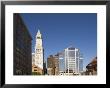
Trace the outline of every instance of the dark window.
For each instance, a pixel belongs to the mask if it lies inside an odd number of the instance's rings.
[[[37,39],[40,39],[40,37],[37,37]]]

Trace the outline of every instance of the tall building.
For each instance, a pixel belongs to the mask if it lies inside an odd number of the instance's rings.
[[[35,64],[35,53],[32,53],[32,65]]]
[[[55,55],[54,56],[54,64],[55,68],[54,66],[55,70],[55,75],[58,75],[59,73],[59,63],[58,54],[57,54]]]
[[[59,53],[58,52],[59,58],[59,75],[64,75],[65,73],[65,62],[64,55],[64,51]]]
[[[83,73],[83,56],[84,55],[80,54],[79,65],[79,71],[82,75]]]
[[[80,68],[82,71],[83,66],[82,63],[83,65],[83,60],[80,56],[80,52],[79,49],[72,47],[68,47],[70,48],[63,49],[65,50],[60,53],[59,54],[59,62],[60,64],[59,69],[60,75],[73,75],[80,74]]]
[[[70,48],[66,48],[65,51],[65,64],[66,62],[65,67],[65,71],[68,73],[79,73],[79,53],[78,49],[71,47]]]
[[[47,60],[47,71],[48,75],[58,75],[59,73],[59,60],[57,55],[52,56],[54,55],[50,55]]]
[[[35,64],[38,68],[42,70],[42,73],[41,71],[37,71],[40,72],[40,74],[43,74],[43,70],[44,58],[44,51],[42,43],[42,36],[40,32],[40,31],[39,29],[36,36],[36,40],[35,51]]]
[[[44,70],[42,71],[44,71],[44,75],[47,74],[46,62],[45,60],[44,62],[44,66],[43,64],[44,68],[43,66]]]
[[[32,71],[32,63],[31,48],[31,41],[32,39],[30,34],[21,17],[20,14],[14,14],[14,66],[13,64],[14,71],[14,75],[31,75]]]

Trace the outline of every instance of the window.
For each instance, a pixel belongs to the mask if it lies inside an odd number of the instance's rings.
[[[37,71],[35,68],[34,71]]]
[[[37,37],[37,39],[40,39],[40,37]]]

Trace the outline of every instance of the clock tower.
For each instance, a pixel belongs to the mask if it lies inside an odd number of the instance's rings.
[[[40,32],[40,30],[38,30],[36,37],[35,51],[35,65],[39,68],[38,72],[41,74],[43,74],[43,68],[44,56],[44,52],[42,42],[42,36]],[[42,70],[42,71],[41,72],[41,70]]]

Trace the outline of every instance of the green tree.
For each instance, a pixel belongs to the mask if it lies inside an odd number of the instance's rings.
[[[32,75],[41,75],[40,72],[32,72]]]

